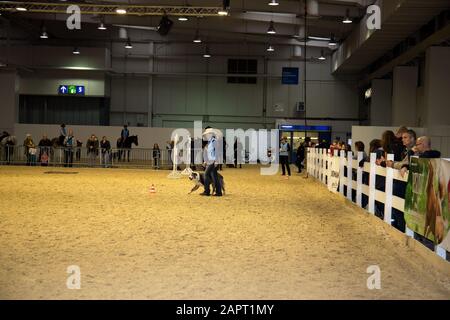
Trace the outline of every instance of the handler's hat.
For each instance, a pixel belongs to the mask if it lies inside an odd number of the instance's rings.
[[[220,130],[211,128],[207,128],[203,133],[202,135],[204,136],[209,134],[216,135],[214,136],[218,137],[222,136],[222,134]]]

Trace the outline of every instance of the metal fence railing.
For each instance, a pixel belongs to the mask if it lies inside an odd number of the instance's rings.
[[[27,148],[24,146],[2,146],[0,149],[0,164],[40,166],[44,165],[53,166],[80,166],[103,167],[138,167],[167,169],[172,167],[172,161],[170,158],[171,150],[164,149],[157,152],[152,149],[135,148],[129,149],[125,149],[113,148],[109,150],[103,149],[99,149],[95,152],[90,152],[85,148],[69,148],[59,147],[61,148],[45,147]]]

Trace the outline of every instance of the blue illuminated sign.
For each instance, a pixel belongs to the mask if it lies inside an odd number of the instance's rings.
[[[61,95],[80,95],[84,96],[85,94],[85,86],[69,85],[60,85],[58,89],[58,93]]]
[[[299,68],[285,67],[283,67],[282,70],[282,84],[291,85],[298,85],[299,81]]]
[[[329,126],[319,126],[321,125],[314,126],[294,125],[280,125],[279,128],[280,130],[289,131],[322,131],[329,132],[331,131],[331,127]]]

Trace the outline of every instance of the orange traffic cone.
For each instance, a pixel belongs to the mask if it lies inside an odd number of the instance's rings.
[[[152,184],[151,188],[150,189],[150,193],[156,193],[156,189],[154,185]]]

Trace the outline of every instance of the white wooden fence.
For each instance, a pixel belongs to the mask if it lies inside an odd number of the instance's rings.
[[[363,158],[363,152],[357,152],[357,160],[353,160],[353,152],[348,152],[347,156],[343,150],[338,155],[338,150],[334,150],[334,155],[331,155],[331,151],[326,149],[308,148],[307,157],[307,169],[308,175],[315,178],[328,186],[330,182],[331,173],[332,169],[331,162],[336,159],[339,163],[339,192],[345,197],[352,201],[352,190],[356,190],[356,196],[355,203],[362,208],[362,194],[368,196],[368,204],[366,208],[369,213],[375,214],[375,200],[384,204],[384,221],[392,226],[392,208],[404,212],[405,199],[393,195],[393,186],[394,180],[402,181],[407,183],[408,179],[408,175],[402,177],[399,170],[391,168],[386,168],[376,165],[376,153],[370,154],[370,162],[365,162],[363,168],[359,167],[359,163]],[[376,190],[376,175],[385,176],[385,191]],[[441,257],[446,259],[446,250],[439,246],[435,246],[435,252]],[[369,185],[363,184],[363,172],[369,173]],[[406,234],[414,239],[414,232],[406,227]],[[356,182],[353,178],[352,169],[356,168]],[[394,160],[394,154],[388,154],[387,160]],[[347,177],[345,177],[344,167],[347,167]],[[344,186],[347,186],[345,195]]]

